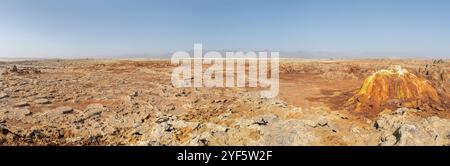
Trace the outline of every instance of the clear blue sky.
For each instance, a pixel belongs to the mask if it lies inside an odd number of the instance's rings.
[[[450,1],[445,0],[247,0],[0,0],[0,57],[78,57],[107,56],[161,53],[192,49],[195,42],[202,42],[206,50],[257,50],[337,52],[373,56],[392,53],[404,56],[417,55],[448,58],[450,53]]]

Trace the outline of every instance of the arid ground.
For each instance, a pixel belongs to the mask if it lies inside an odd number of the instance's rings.
[[[390,59],[332,60],[316,60],[289,59],[280,61],[280,92],[278,98],[266,99],[259,96],[258,89],[244,88],[175,88],[171,83],[171,73],[174,66],[168,60],[116,59],[93,60],[89,59],[80,60],[53,60],[0,62],[1,75],[0,82],[0,145],[211,145],[450,145],[450,83],[448,76],[450,69],[450,62],[443,60]],[[401,65],[401,69],[391,69]]]

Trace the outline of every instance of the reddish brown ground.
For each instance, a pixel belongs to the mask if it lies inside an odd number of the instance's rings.
[[[362,81],[358,79],[354,80],[350,79],[346,80],[328,80],[317,75],[319,74],[298,73],[300,74],[294,73],[296,74],[284,74],[280,75],[280,97],[289,103],[299,107],[312,107],[323,106],[324,102],[331,106],[335,106],[340,105],[339,100],[335,100],[335,101],[331,103],[326,101],[326,98],[339,98],[340,94],[351,91],[357,89],[360,85]]]

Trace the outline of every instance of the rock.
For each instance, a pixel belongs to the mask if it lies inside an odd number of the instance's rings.
[[[160,144],[159,144],[155,141],[151,141],[145,140],[143,141],[138,141],[136,145],[134,146],[160,146]]]
[[[261,125],[266,125],[268,122],[263,118],[260,119],[254,122],[254,124]]]
[[[13,65],[10,70],[12,72],[18,72],[18,69],[16,65]]]
[[[326,126],[328,122],[329,121],[325,118],[321,118],[318,122],[317,124],[321,126]]]
[[[159,117],[158,119],[157,117],[156,123],[161,123],[165,122],[169,120],[169,117]]]
[[[142,139],[146,141],[152,143],[149,145],[174,145],[174,139],[173,141],[175,128],[170,124],[166,122],[162,122],[164,123],[157,123],[151,127],[151,128],[147,134],[144,133]]]
[[[31,111],[27,109],[21,109],[14,112],[21,115],[29,116],[27,115],[31,115]]]
[[[220,114],[218,117],[218,119],[222,120],[227,118],[233,114],[230,112],[225,112],[227,113]]]
[[[380,117],[376,120],[375,125],[378,131],[383,133],[387,133],[385,136],[381,137],[381,141],[378,145],[389,145],[410,146],[437,145],[448,145],[450,142],[449,140],[445,138],[446,132],[450,132],[450,130],[448,127],[450,124],[450,120],[440,118],[436,116],[425,118],[420,117],[414,114],[408,113],[409,112],[415,112],[419,110],[402,108],[396,110],[391,113],[388,112],[380,114]],[[396,137],[396,141],[394,142],[391,136],[388,135],[392,135]]]
[[[386,130],[390,130],[397,129],[402,123],[403,119],[403,115],[397,114],[382,114],[375,122],[375,126],[377,129]]]
[[[230,129],[228,127],[220,125],[213,123],[209,123],[209,122],[205,124],[206,128],[210,129],[210,132],[214,134],[215,133],[222,132],[226,132]]]
[[[312,127],[316,127],[317,126],[317,122],[312,120],[306,119],[302,120],[303,123],[308,126]]]
[[[249,126],[255,123],[254,122],[254,121],[250,119],[241,118],[235,121],[235,126],[239,128],[244,128]]]
[[[169,112],[172,111],[173,111],[177,108],[173,105],[168,106],[165,110],[165,111]]]
[[[25,120],[24,117],[31,115],[31,111],[27,109],[14,109],[12,110],[7,112],[1,117],[5,119],[5,120],[8,119],[18,120],[22,121]]]
[[[404,108],[406,107],[401,107],[403,108],[400,108],[394,111],[393,114],[396,114],[403,115],[408,112],[416,112],[419,110]]]
[[[51,111],[52,113],[59,114],[68,114],[73,112],[74,111],[72,107],[66,106],[61,106],[63,107],[59,107]]]
[[[162,123],[168,121],[170,119],[171,115],[164,114],[160,112],[157,112],[156,115],[156,123]]]
[[[397,145],[401,145],[399,146],[406,145],[419,145],[416,143],[418,143],[421,141],[417,138],[415,138],[416,134],[416,130],[417,130],[416,126],[407,124],[403,124],[394,134],[397,136],[398,140]]]
[[[22,107],[29,106],[29,103],[24,101],[16,103],[15,102],[14,107]]]
[[[394,135],[390,134],[384,134],[386,135],[382,136],[381,141],[382,139],[382,143],[380,143],[380,146],[392,146],[397,142],[397,138]]]
[[[283,108],[287,108],[288,106],[288,104],[286,102],[282,101],[276,101],[273,103],[279,107]]]
[[[303,121],[297,120],[287,120],[283,121],[280,121],[267,126],[267,127],[262,128],[261,133],[262,131],[262,145],[276,146],[297,145],[308,145],[312,142],[318,139],[318,137],[314,136],[308,128],[304,125]]]
[[[273,123],[273,122],[278,120],[278,116],[274,114],[264,114],[266,115],[259,116],[255,118],[254,117],[254,122],[253,124],[261,125],[265,125],[269,123]]]
[[[104,106],[104,105],[97,103],[94,104],[89,104],[84,111],[85,111],[85,115],[88,117],[90,117],[94,116],[99,115],[104,111],[107,109]]]
[[[136,91],[132,91],[129,96],[132,97],[137,97],[138,96],[138,92]]]
[[[198,122],[189,122],[182,120],[174,120],[171,124],[174,128],[178,129],[185,128],[195,129],[199,127],[200,125],[200,123]]]
[[[3,93],[5,92],[0,92],[0,99],[2,99],[10,96],[7,95],[9,94]]]
[[[133,126],[133,128],[138,128],[142,126],[142,123],[134,123]]]
[[[209,144],[209,140],[212,135],[208,132],[204,132],[198,135],[194,136],[194,138],[188,142],[188,145],[191,146],[207,146]]]
[[[223,101],[221,100],[215,100],[217,99],[213,100],[212,99],[211,103],[219,103]]]
[[[173,131],[175,129],[172,124],[166,123],[164,126],[164,131],[169,132]]]
[[[34,101],[34,103],[39,104],[50,104],[51,102],[47,99],[41,98],[43,99],[38,99]]]
[[[185,97],[189,95],[190,93],[191,92],[187,92],[183,89],[182,91],[174,95],[177,97]]]

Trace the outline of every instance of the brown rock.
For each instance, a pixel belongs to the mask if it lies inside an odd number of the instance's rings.
[[[14,107],[22,107],[29,106],[29,103],[24,101],[16,103],[15,102]]]
[[[0,95],[0,99],[2,99],[8,97],[8,94],[7,94],[3,92],[1,92]]]
[[[63,107],[59,107],[52,111],[53,112],[57,113],[58,114],[68,114],[73,112],[74,111],[72,107],[64,106]]]
[[[34,103],[39,104],[50,104],[51,102],[47,99],[38,99],[34,101]]]

